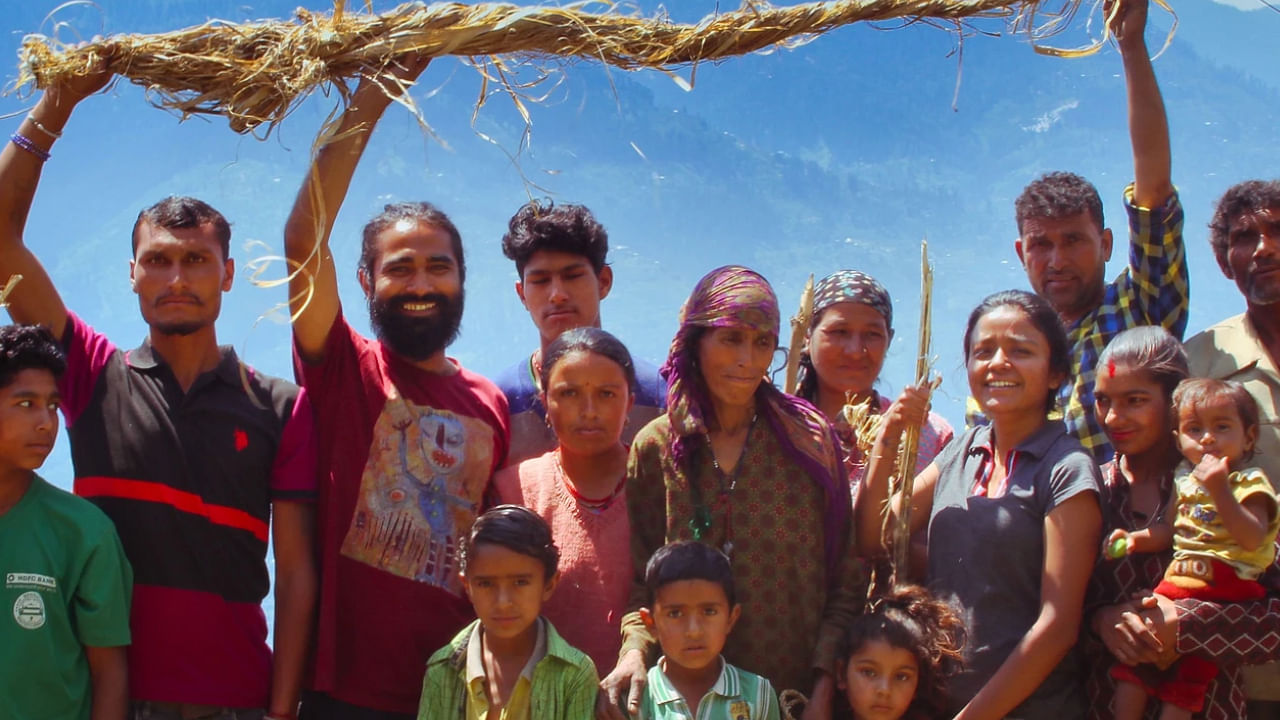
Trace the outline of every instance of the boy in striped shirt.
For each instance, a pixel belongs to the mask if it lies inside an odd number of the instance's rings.
[[[639,715],[642,720],[688,719],[693,720],[779,720],[780,714],[776,692],[768,680],[730,665],[719,654],[742,609],[737,603],[729,559],[714,547],[695,541],[670,543],[653,554],[646,567],[645,581],[650,607],[640,609],[642,619],[657,638],[664,654],[648,673],[648,682]]]

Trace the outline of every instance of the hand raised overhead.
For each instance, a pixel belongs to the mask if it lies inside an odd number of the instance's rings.
[[[1147,21],[1149,0],[1107,0],[1104,6],[1104,14],[1109,20],[1109,28],[1122,48],[1141,45],[1145,46],[1144,34]]]
[[[394,59],[376,75],[366,75],[362,77],[352,98],[352,108],[364,110],[370,101],[386,104],[406,93],[429,64],[431,60],[429,56],[413,54],[400,56]]]
[[[114,77],[114,72],[107,69],[110,60],[117,51],[116,45],[107,42],[100,44],[100,50],[91,65],[87,66],[81,73],[65,78],[60,82],[46,89],[46,97],[48,101],[60,106],[73,106],[85,98],[102,90]],[[94,38],[95,44],[99,42],[100,38]]]

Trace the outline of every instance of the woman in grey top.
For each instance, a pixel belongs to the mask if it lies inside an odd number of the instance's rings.
[[[1005,291],[988,297],[971,313],[963,344],[971,392],[992,424],[970,429],[951,443],[915,480],[912,502],[912,531],[928,526],[928,580],[930,589],[962,610],[969,631],[968,668],[952,685],[952,704],[956,720],[996,720],[1000,718],[1071,720],[1084,717],[1081,674],[1073,651],[1081,619],[1084,594],[1100,540],[1097,466],[1076,439],[1048,415],[1071,368],[1066,335],[1055,312],[1042,298],[1024,291]],[[858,511],[859,546],[864,554],[876,555],[885,549],[878,509],[883,506],[896,447],[878,447],[873,451]]]

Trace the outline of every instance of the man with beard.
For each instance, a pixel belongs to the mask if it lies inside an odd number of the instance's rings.
[[[493,384],[444,355],[458,331],[463,308],[464,255],[458,231],[446,215],[428,203],[391,204],[364,227],[357,278],[367,299],[376,341],[360,336],[343,318],[329,236],[365,144],[386,107],[427,65],[421,59],[377,81],[362,80],[334,131],[323,140],[284,230],[287,257],[302,269],[291,284],[297,374],[316,406],[322,475],[318,540],[321,566],[321,591],[313,676],[301,710],[301,718],[410,718],[417,710],[425,662],[473,617],[470,603],[463,597],[455,557],[459,545],[480,510],[492,473],[503,464],[509,445],[506,400]]]
[[[1105,265],[1111,259],[1113,236],[1104,224],[1102,204],[1095,186],[1076,174],[1061,172],[1048,173],[1029,184],[1015,203],[1018,232],[1016,251],[1035,292],[1045,298],[1060,316],[1071,343],[1072,373],[1057,400],[1067,427],[1101,463],[1110,459],[1114,453],[1095,414],[1093,391],[1097,359],[1110,340],[1124,330],[1141,325],[1160,325],[1181,339],[1188,318],[1189,282],[1182,236],[1183,212],[1171,179],[1171,155],[1166,114],[1144,38],[1149,0],[1115,0],[1120,4],[1111,25],[1121,52],[1128,100],[1129,127],[1134,161],[1134,182],[1123,192],[1129,223],[1128,265],[1112,283],[1105,282]],[[966,424],[983,421],[971,401]]]
[[[1230,187],[1219,201],[1210,225],[1212,250],[1225,277],[1234,281],[1246,301],[1246,312],[1225,320],[1191,338],[1186,345],[1192,375],[1241,382],[1258,403],[1261,423],[1252,463],[1263,469],[1274,486],[1280,487],[1280,375],[1277,371],[1280,366],[1280,180],[1265,181],[1252,180]],[[1272,612],[1267,614],[1264,607],[1254,607],[1248,614],[1220,612],[1219,606],[1200,606],[1194,613],[1197,623],[1223,623],[1221,637],[1264,638],[1271,629],[1271,651],[1241,658],[1248,662],[1274,661],[1280,658],[1280,641],[1273,630],[1280,625],[1280,600],[1271,600]],[[1250,701],[1250,720],[1280,718],[1280,665],[1274,662],[1263,667],[1245,667],[1245,688]],[[1179,651],[1194,652],[1200,648],[1183,647],[1180,641]],[[1280,598],[1280,587],[1273,589],[1273,595]]]
[[[76,493],[94,502],[113,520],[134,573],[128,676],[131,717],[165,719],[205,717],[290,717],[296,712],[316,594],[312,533],[316,476],[312,410],[296,385],[259,374],[240,362],[230,347],[218,347],[215,330],[223,294],[231,289],[235,264],[229,256],[230,226],[219,212],[196,198],[170,197],[140,212],[133,230],[130,281],[149,331],[141,346],[125,353],[66,308],[51,279],[22,238],[43,164],[77,103],[105,85],[111,74],[99,72],[47,90],[0,154],[0,276],[23,275],[7,302],[16,322],[46,325],[65,349],[67,368],[58,385],[70,438]],[[261,605],[270,585],[266,557],[270,537],[275,557],[275,630],[273,654]],[[31,682],[56,684],[60,679],[44,677]]]

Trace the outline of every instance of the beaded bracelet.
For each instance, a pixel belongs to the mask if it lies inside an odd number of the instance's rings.
[[[36,156],[42,162],[49,160],[51,156],[49,152],[41,148],[28,138],[16,132],[10,135],[10,140],[18,147]]]
[[[26,119],[31,122],[34,127],[55,140],[61,138],[63,133],[58,131],[54,131],[49,129],[37,120],[33,115],[29,114]]]

